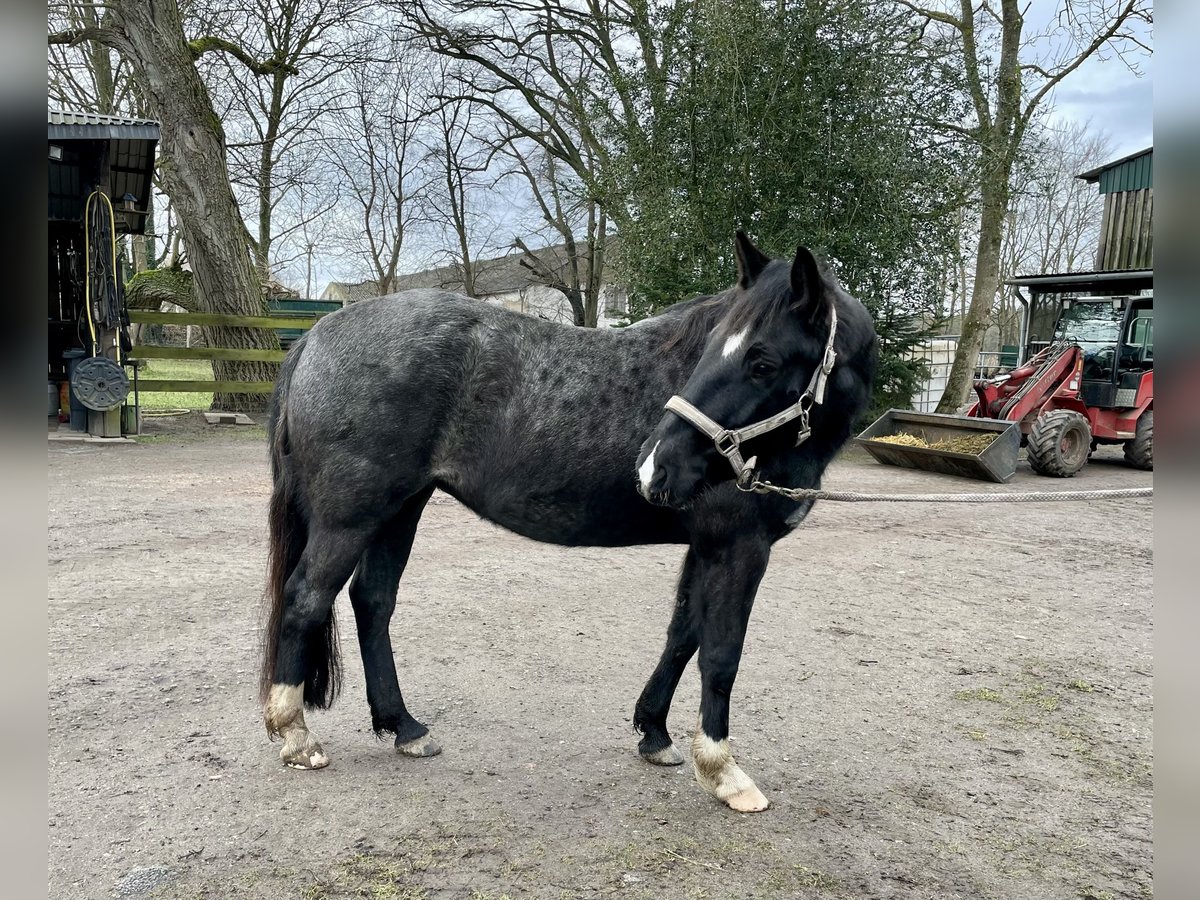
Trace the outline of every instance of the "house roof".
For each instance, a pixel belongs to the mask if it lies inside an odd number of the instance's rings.
[[[322,293],[321,299],[339,299],[351,302],[355,302],[378,296],[387,291],[380,292],[378,280],[373,279],[360,282],[350,282],[330,281]]]
[[[475,261],[475,294],[483,297],[499,295],[547,282],[534,268],[550,272],[554,277],[566,280],[569,258],[564,244],[557,244],[532,250],[533,266],[524,251],[518,250],[502,256]],[[385,290],[381,290],[378,281],[374,279],[356,283],[332,282],[326,289],[327,294],[341,293],[350,302],[394,292],[418,288],[435,288],[462,292],[464,288],[461,264],[455,263],[395,277]],[[616,249],[616,240],[610,237],[607,248],[608,255]]]
[[[532,261],[523,250],[516,250],[503,256],[475,261],[475,293],[482,296],[496,295],[519,290],[534,285],[544,284],[546,280],[538,271],[549,272],[555,278],[566,280],[570,260],[564,243],[531,250]],[[391,290],[434,287],[452,290],[463,290],[462,267],[457,263],[396,277]],[[613,244],[610,239],[610,251]]]

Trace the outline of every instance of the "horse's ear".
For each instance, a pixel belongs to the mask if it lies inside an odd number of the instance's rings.
[[[791,287],[796,299],[796,307],[808,313],[809,317],[815,321],[825,315],[828,299],[817,262],[813,254],[805,247],[799,246],[791,268],[790,279]]]
[[[738,286],[744,289],[748,288],[771,260],[755,246],[745,232],[739,229],[736,233],[736,254],[738,273]]]

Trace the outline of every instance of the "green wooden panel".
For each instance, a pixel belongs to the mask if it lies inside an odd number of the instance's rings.
[[[281,362],[286,355],[286,351],[262,349],[237,349],[198,347],[183,347],[144,345],[133,346],[129,355],[136,359],[184,359]]]
[[[135,324],[185,325],[240,327],[272,329],[293,329],[308,330],[325,314],[299,317],[287,316],[243,316],[220,314],[192,313],[168,313],[153,311],[129,310],[130,321]]]
[[[267,302],[268,310],[273,314],[303,314],[318,313],[325,314],[336,311],[343,307],[341,301],[333,301],[310,299],[295,299],[269,298]]]
[[[138,381],[138,392],[199,392],[222,393],[270,393],[274,387],[274,382],[246,382],[232,381],[148,379]]]
[[[1126,161],[1102,172],[1099,179],[1099,187],[1102,194],[1116,193],[1149,189],[1153,187],[1152,153],[1148,153],[1131,160]]]

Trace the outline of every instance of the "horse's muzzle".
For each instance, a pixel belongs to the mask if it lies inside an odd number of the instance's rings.
[[[700,489],[704,472],[703,460],[689,455],[678,441],[652,438],[643,448],[637,467],[638,490],[644,499],[656,505],[678,509],[685,507]]]

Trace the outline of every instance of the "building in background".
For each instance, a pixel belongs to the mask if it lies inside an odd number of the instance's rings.
[[[475,261],[475,294],[478,299],[515,311],[564,324],[572,324],[573,316],[569,301],[562,291],[547,284],[545,278],[531,267],[525,251],[518,251],[495,258]],[[395,277],[389,285],[383,287],[375,279],[355,283],[331,282],[320,296],[322,300],[339,301],[346,305],[368,298],[416,288],[437,288],[460,293],[464,292],[463,269],[458,263]],[[607,267],[602,279],[598,327],[606,327],[626,321],[628,310],[628,293],[616,280],[611,267]],[[565,282],[569,260],[565,245],[557,244],[532,251],[538,268],[553,275],[555,279]]]
[[[1153,266],[1153,188],[1151,147],[1083,173],[1077,177],[1097,185],[1104,198],[1104,208],[1095,266],[1097,271],[1126,270],[1151,270]]]

